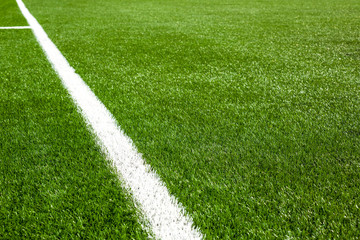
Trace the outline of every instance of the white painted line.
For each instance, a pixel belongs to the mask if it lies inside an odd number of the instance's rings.
[[[108,158],[113,162],[126,185],[128,189],[132,194],[136,203],[148,221],[149,221],[150,227],[156,238],[163,239],[203,239],[202,234],[192,226],[193,222],[183,208],[169,192],[155,172],[151,170],[149,165],[146,164],[135,148],[131,139],[127,137],[119,127],[111,114],[95,95],[81,78],[69,64],[65,58],[49,38],[46,33],[37,21],[27,9],[21,0],[17,0],[20,9],[26,19],[32,28],[33,32],[51,64],[61,79],[63,84],[68,91],[84,117],[96,136],[98,141]]]
[[[29,26],[13,26],[9,27],[0,27],[0,29],[31,29],[31,27]]]

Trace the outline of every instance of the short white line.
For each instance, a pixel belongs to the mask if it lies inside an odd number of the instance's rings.
[[[149,222],[152,231],[157,239],[203,239],[202,234],[194,228],[192,220],[174,197],[170,195],[167,189],[155,172],[151,170],[134,147],[132,140],[125,135],[116,122],[111,114],[95,95],[81,78],[69,64],[65,58],[49,38],[41,26],[28,10],[21,0],[16,0],[21,11],[31,27],[38,41],[52,66],[57,73],[87,122],[97,137],[97,140],[108,158],[113,162],[121,176],[142,212]]]
[[[31,29],[31,27],[29,26],[13,26],[9,27],[0,27],[0,29]]]

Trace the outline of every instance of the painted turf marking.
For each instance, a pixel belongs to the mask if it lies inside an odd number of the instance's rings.
[[[31,29],[31,27],[29,26],[14,26],[10,27],[0,27],[0,29]]]
[[[148,221],[149,221],[150,227],[156,238],[163,239],[201,239],[203,238],[200,232],[192,227],[193,223],[192,220],[174,197],[170,195],[167,189],[154,171],[143,160],[141,154],[137,152],[131,139],[124,134],[111,114],[81,78],[69,64],[65,58],[49,38],[41,26],[28,10],[21,0],[17,0],[18,5],[22,13],[30,25],[35,36],[52,66],[59,76],[90,128],[91,128],[104,152],[108,158],[114,165],[121,176],[120,178],[125,182],[127,188],[132,194],[136,203]]]

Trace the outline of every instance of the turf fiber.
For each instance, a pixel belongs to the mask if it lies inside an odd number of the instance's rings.
[[[1,56],[0,69],[0,212],[0,239],[109,239],[113,238],[124,239],[146,239],[148,234],[142,230],[136,211],[129,194],[123,192],[120,181],[100,152],[80,115],[44,56],[31,31],[32,30],[8,30],[0,31],[0,52]]]
[[[208,239],[355,239],[359,238],[360,168],[360,88],[359,84],[360,38],[360,2],[353,0],[288,1],[210,0],[156,0],[105,0],[101,1],[89,0],[26,0],[25,3],[63,54],[105,105],[114,115],[122,128],[132,139],[146,160],[160,176],[172,194],[176,196],[194,219],[195,224]],[[36,145],[27,144],[36,150]]]

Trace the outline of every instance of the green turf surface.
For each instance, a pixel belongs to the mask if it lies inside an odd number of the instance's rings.
[[[18,6],[14,0],[1,0],[0,3],[0,27],[19,26],[28,26],[28,24],[24,18],[23,18],[21,13],[19,10]]]
[[[126,133],[131,137],[146,160],[157,172],[194,219],[195,223],[208,238],[231,239],[245,238],[269,239],[280,238],[355,239],[359,237],[360,169],[360,73],[359,69],[360,53],[360,2],[353,0],[288,1],[212,0],[147,1],[93,0],[25,0],[26,4],[71,64],[114,115]]]
[[[137,215],[130,197],[122,191],[120,182],[115,174],[111,172],[107,162],[101,154],[85,124],[38,45],[31,30],[0,30],[0,186],[0,239],[144,239],[148,236],[142,229],[137,219]]]

